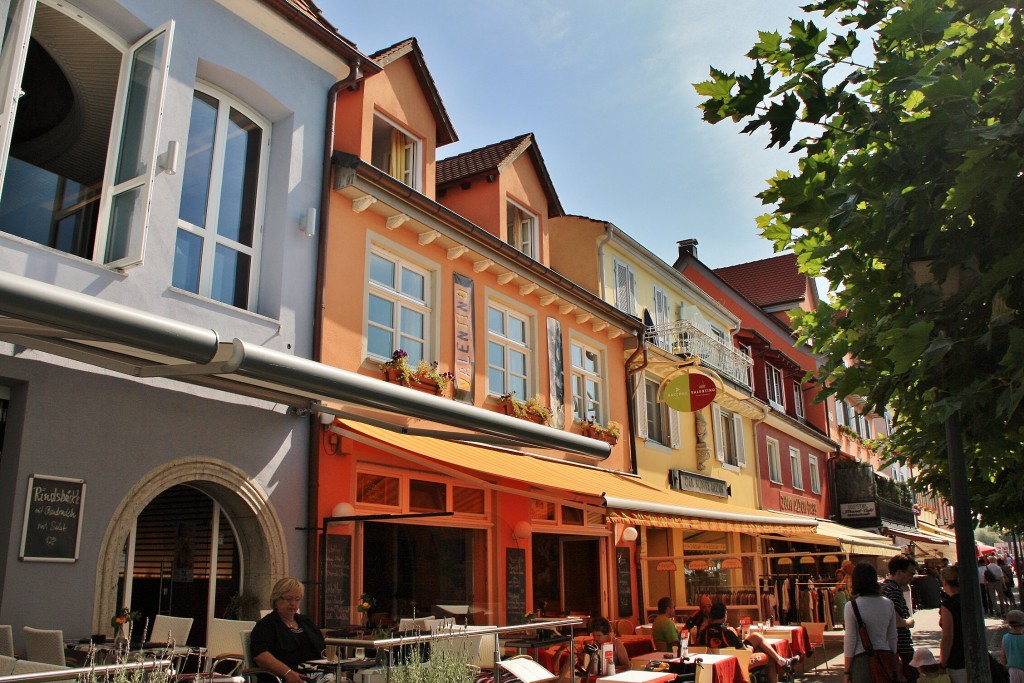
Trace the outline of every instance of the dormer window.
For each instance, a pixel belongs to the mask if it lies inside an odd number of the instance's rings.
[[[537,222],[536,217],[524,208],[511,200],[507,204],[507,231],[506,242],[531,258],[537,258],[536,248],[537,238],[536,234],[537,228]]]
[[[382,116],[376,114],[374,118],[371,157],[371,164],[412,188],[419,189],[419,151],[420,145],[419,140]]]

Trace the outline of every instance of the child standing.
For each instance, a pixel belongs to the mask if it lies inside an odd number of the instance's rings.
[[[1003,635],[1000,659],[1008,670],[1011,683],[1024,683],[1024,611],[1016,610],[1011,610],[1007,613],[1006,620],[1011,632]]]

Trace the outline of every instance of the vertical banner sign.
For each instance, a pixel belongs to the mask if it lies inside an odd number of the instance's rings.
[[[474,400],[475,359],[474,354],[475,341],[474,318],[474,283],[470,278],[458,273],[454,273],[454,340],[455,356],[453,372],[454,376],[453,397],[457,400],[472,404]]]
[[[20,555],[20,559],[28,561],[75,562],[78,558],[81,529],[81,517],[84,506],[85,484],[83,480],[48,476],[34,475],[29,477]]]
[[[552,414],[551,426],[560,429],[564,427],[565,412],[564,407],[564,378],[563,351],[561,327],[559,320],[552,318],[547,319],[549,374],[549,401]]]

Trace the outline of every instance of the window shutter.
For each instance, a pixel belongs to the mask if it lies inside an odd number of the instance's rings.
[[[633,376],[636,384],[635,398],[636,416],[636,427],[637,437],[645,440],[648,436],[648,425],[647,420],[646,397],[647,386],[645,372],[640,372]]]
[[[713,402],[711,406],[712,420],[712,431],[715,444],[715,455],[717,460],[724,463],[725,461],[725,442],[722,427],[721,408]]]
[[[669,416],[669,444],[672,449],[677,449],[681,448],[681,429],[680,425],[679,412],[670,407],[666,409]]]
[[[733,423],[735,431],[735,437],[737,460],[737,464],[740,468],[746,466],[745,446],[743,438],[743,420],[741,414],[735,413]]]
[[[116,112],[120,112],[121,118],[116,117],[111,129],[93,259],[116,268],[124,268],[142,263],[150,203],[150,196],[157,165],[157,147],[162,116],[174,22],[170,21],[142,38],[126,53],[122,65]]]
[[[631,268],[624,262],[614,261],[615,276],[616,296],[616,307],[620,310],[635,316],[635,279]]]

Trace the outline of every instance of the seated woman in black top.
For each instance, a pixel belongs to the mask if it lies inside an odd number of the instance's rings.
[[[765,642],[762,636],[757,633],[749,633],[746,641],[742,641],[738,633],[726,623],[727,609],[724,603],[715,603],[712,607],[710,615],[710,623],[707,629],[707,646],[714,649],[725,648],[747,649],[755,653],[763,653],[772,665],[766,667],[770,683],[777,683],[779,669],[791,670],[798,658],[789,659],[781,657],[777,651]]]
[[[304,595],[304,588],[298,580],[293,578],[284,578],[277,582],[271,591],[272,612],[257,622],[251,633],[250,648],[254,664],[276,675],[286,683],[300,683],[306,678],[296,671],[302,663],[325,657],[325,644],[323,635],[311,619],[297,612]]]

